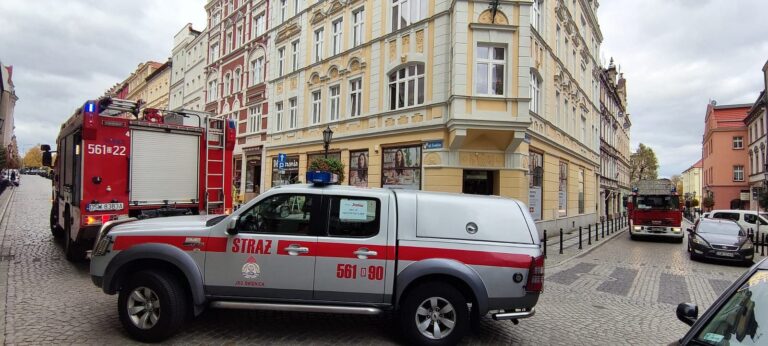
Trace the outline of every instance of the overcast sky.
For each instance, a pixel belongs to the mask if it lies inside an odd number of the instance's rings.
[[[612,55],[628,81],[632,150],[641,142],[654,149],[659,159],[661,177],[680,173],[700,158],[701,139],[707,102],[713,98],[720,104],[753,103],[762,88],[761,68],[768,57],[768,0],[601,0],[598,15],[604,37],[602,52],[606,64]],[[174,36],[188,21],[201,30],[205,21],[204,0],[143,0],[121,1],[89,0],[1,0],[0,61],[14,66],[14,81],[19,99],[16,109],[16,133],[22,152],[37,143],[52,143],[62,122],[87,99],[102,95],[107,88],[125,79],[142,61],[153,60],[161,62],[169,57]]]

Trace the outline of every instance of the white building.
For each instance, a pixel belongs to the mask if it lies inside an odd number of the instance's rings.
[[[169,108],[173,110],[182,109],[200,111],[204,111],[204,96],[206,76],[205,71],[207,52],[207,35],[202,32],[193,29],[190,22],[174,36],[174,47],[172,51],[172,64]],[[187,117],[185,123],[197,125],[197,119]]]

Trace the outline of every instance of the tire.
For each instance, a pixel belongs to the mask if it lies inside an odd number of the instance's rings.
[[[630,239],[633,240],[637,240],[638,238],[638,237],[630,232]]]
[[[676,239],[675,242],[679,244],[682,244],[684,239],[685,238],[678,238],[680,239]]]
[[[689,254],[690,260],[694,261],[698,261],[698,257],[692,250]]]
[[[50,227],[52,234],[55,238],[59,238],[63,237],[64,233],[65,233],[63,228],[58,224],[58,210],[53,207],[51,208],[50,223]]]
[[[133,339],[143,342],[160,342],[175,334],[185,320],[187,309],[184,289],[172,276],[156,271],[142,271],[135,274],[128,279],[119,293],[117,309],[120,321],[126,331]],[[146,302],[148,297],[151,304],[148,311]],[[135,314],[130,314],[129,309],[136,309]]]
[[[458,343],[468,331],[470,322],[469,310],[466,299],[457,289],[450,285],[438,282],[433,283],[426,283],[418,286],[409,292],[401,304],[399,314],[399,319],[401,331],[409,344],[422,345],[453,345]],[[418,322],[421,321],[422,326],[426,324],[422,332]],[[438,308],[432,311],[436,302]],[[447,331],[448,335],[438,335]],[[431,311],[431,314],[423,314],[427,311]],[[449,328],[452,322],[454,328]]]
[[[71,239],[71,226],[69,214],[65,214],[64,243],[65,256],[68,261],[75,263],[83,261],[85,258],[85,250],[84,252],[80,243]]]

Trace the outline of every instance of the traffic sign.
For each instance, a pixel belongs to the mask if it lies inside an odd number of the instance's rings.
[[[278,153],[278,168],[279,170],[283,170],[285,168],[286,158],[287,160],[287,155],[285,154],[280,153],[279,155]]]

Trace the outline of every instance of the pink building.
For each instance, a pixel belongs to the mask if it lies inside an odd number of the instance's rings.
[[[713,102],[708,105],[705,120],[705,132],[703,137],[702,168],[702,179],[703,195],[714,197],[714,209],[750,209],[749,183],[747,178],[749,170],[747,131],[744,121],[752,105],[750,104],[726,105],[718,106]]]

